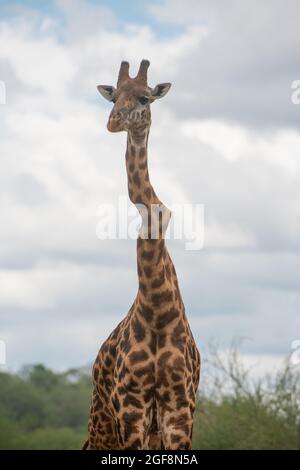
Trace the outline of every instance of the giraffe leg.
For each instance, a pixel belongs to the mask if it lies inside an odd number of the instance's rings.
[[[147,409],[143,409],[131,407],[124,410],[118,418],[117,423],[117,430],[118,434],[119,448],[123,450],[129,450],[133,449],[140,450],[145,450],[149,449],[149,437],[148,433],[149,425],[149,419],[147,413]]]
[[[148,446],[149,450],[163,450],[164,448],[162,438],[162,431],[158,429],[158,424],[157,405],[155,401],[154,401],[152,409],[152,414],[151,425],[149,431],[149,437]]]
[[[88,427],[88,439],[83,446],[83,450],[112,450],[117,448],[117,435],[115,422],[103,398],[99,393],[96,387],[95,388],[93,394]]]
[[[189,407],[185,407],[178,410],[171,411],[167,410],[163,410],[162,431],[163,445],[166,450],[190,450],[192,446],[192,440],[193,418],[192,413]]]
[[[88,438],[83,447],[83,450],[114,450],[118,449],[118,444],[114,421],[111,419],[104,422],[100,422],[95,416],[91,416],[89,426],[89,434]]]
[[[161,431],[157,431],[155,432],[150,432],[149,438],[149,442],[148,444],[149,450],[164,450],[162,435]]]

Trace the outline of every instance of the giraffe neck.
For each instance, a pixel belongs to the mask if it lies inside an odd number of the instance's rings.
[[[136,205],[144,205],[148,212],[151,208],[151,205],[156,204],[161,204],[161,202],[156,195],[150,181],[148,167],[148,141],[150,126],[143,131],[129,131],[127,139],[126,162],[127,175],[128,179],[128,191],[130,200]]]
[[[142,221],[140,232],[140,236],[143,238],[162,239],[167,229],[171,214],[169,210],[160,200],[156,194],[150,180],[148,168],[148,141],[150,126],[142,131],[129,131],[127,140],[126,163],[128,182],[129,199],[135,204],[141,215]]]
[[[127,141],[126,162],[128,181],[128,188],[130,200],[135,204],[142,217],[142,222],[139,236],[137,240],[137,262],[139,285],[137,300],[141,307],[141,311],[146,313],[144,320],[151,323],[158,321],[150,313],[158,310],[161,303],[164,308],[172,308],[174,300],[181,302],[175,269],[166,248],[164,236],[170,218],[171,212],[160,200],[157,196],[150,181],[148,168],[147,151],[149,128],[144,132],[129,132]],[[154,205],[160,212],[158,231],[154,229],[154,238],[152,230],[151,219],[155,218],[154,226],[157,225],[157,218],[153,210]],[[173,299],[176,294],[177,299]]]

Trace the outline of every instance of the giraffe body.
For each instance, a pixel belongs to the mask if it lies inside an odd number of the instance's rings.
[[[84,449],[164,449],[171,450],[191,448],[193,420],[200,370],[200,357],[186,317],[175,269],[166,247],[164,236],[171,214],[158,198],[150,182],[147,160],[147,146],[151,119],[149,102],[164,95],[170,84],[160,84],[152,91],[147,85],[146,73],[149,63],[143,60],[138,76],[134,79],[129,79],[127,63],[122,63],[118,81],[118,88],[99,86],[101,94],[115,102],[108,124],[109,131],[128,131],[126,158],[129,197],[137,207],[143,219],[137,243],[137,264],[139,287],[134,303],[126,316],[102,345],[93,367],[93,380],[94,386],[89,423],[89,435]],[[157,209],[159,216],[155,218],[156,211],[152,212],[153,207]]]

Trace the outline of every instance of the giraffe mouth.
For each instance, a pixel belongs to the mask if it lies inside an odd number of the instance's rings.
[[[127,130],[122,122],[118,120],[112,119],[111,119],[108,121],[107,128],[110,132],[120,132],[126,130]]]

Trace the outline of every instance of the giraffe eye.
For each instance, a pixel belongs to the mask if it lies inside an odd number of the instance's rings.
[[[143,105],[145,105],[147,102],[148,104],[149,98],[145,96],[142,96],[138,98],[139,102]]]

